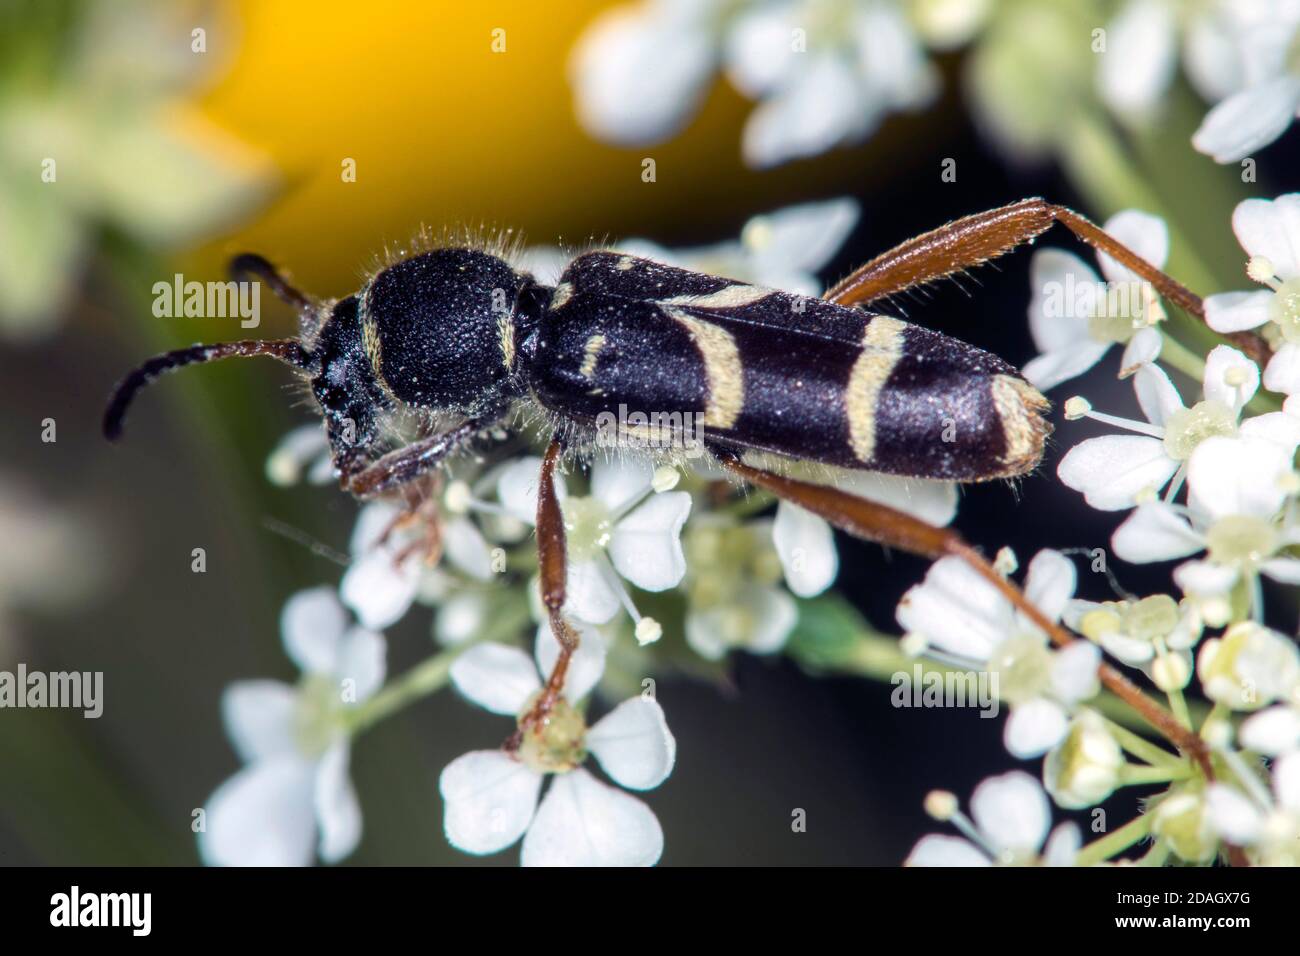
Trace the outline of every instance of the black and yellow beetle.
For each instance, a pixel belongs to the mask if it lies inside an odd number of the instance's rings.
[[[320,305],[292,287],[263,257],[244,254],[231,263],[235,275],[257,275],[302,315],[304,338],[194,346],[149,359],[117,385],[103,423],[107,438],[119,437],[125,412],[136,392],[166,370],[232,356],[271,355],[306,375],[323,414],[341,487],[362,498],[406,486],[502,423],[521,405],[543,412],[553,434],[539,479],[538,532],[543,598],[563,651],[531,718],[543,722],[560,690],[577,635],[563,618],[566,539],[552,474],[564,449],[583,454],[598,418],[621,409],[688,414],[702,423],[707,449],[734,474],[808,508],[851,534],[928,556],[957,553],[1005,590],[1010,587],[957,534],[827,486],[790,478],[769,462],[790,459],[919,478],[976,481],[1024,475],[1039,464],[1048,432],[1047,401],[1004,360],[953,338],[858,308],[917,285],[970,268],[1030,241],[1058,221],[1141,276],[1173,303],[1200,314],[1200,299],[1071,210],[1032,199],[961,219],[904,243],[854,272],[819,300],[689,271],[610,251],[587,252],[572,260],[554,287],[539,284],[499,254],[461,245],[422,252],[381,269],[358,294]],[[454,415],[459,424],[396,449],[384,449],[384,415],[410,408]]]

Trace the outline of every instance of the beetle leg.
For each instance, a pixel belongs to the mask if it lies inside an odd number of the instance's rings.
[[[823,298],[841,305],[867,305],[880,299],[981,264],[1034,240],[1057,222],[1067,227],[1081,240],[1111,257],[1151,284],[1165,298],[1204,321],[1204,308],[1201,298],[1145,260],[1083,216],[1063,206],[1052,205],[1040,198],[1030,198],[988,211],[964,217],[906,241],[870,261],[831,288]],[[1255,333],[1234,333],[1224,336],[1258,361],[1268,359],[1267,345]]]
[[[388,453],[368,464],[363,463],[354,470],[346,471],[341,475],[340,483],[343,488],[358,497],[367,498],[409,484],[441,465],[448,457],[466,445],[474,436],[488,427],[496,420],[496,416],[471,419],[445,432],[422,439]]]
[[[555,489],[554,475],[561,449],[559,437],[553,438],[545,453],[538,483],[537,531],[541,596],[547,612],[551,629],[560,645],[560,654],[544,687],[531,709],[520,720],[518,732],[507,742],[507,749],[517,749],[525,732],[542,727],[562,693],[570,662],[579,642],[578,632],[565,618],[562,611],[566,596],[567,554],[566,535],[560,501]]]
[[[933,526],[896,509],[826,486],[806,482],[748,466],[733,455],[718,453],[718,460],[734,474],[816,514],[829,523],[857,537],[932,559],[948,556],[957,557],[966,562],[1058,645],[1070,644],[1076,639],[1025,597],[1018,587],[999,574],[992,565],[954,530]],[[1102,683],[1141,714],[1161,734],[1200,763],[1208,779],[1214,779],[1207,747],[1198,736],[1182,726],[1171,713],[1154,702],[1123,674],[1104,662],[1097,672]]]

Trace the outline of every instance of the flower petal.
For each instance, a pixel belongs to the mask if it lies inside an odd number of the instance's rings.
[[[643,802],[597,780],[580,768],[554,778],[523,841],[522,862],[523,866],[651,866],[659,860],[663,849],[663,832],[655,815]]]
[[[843,141],[864,136],[877,125],[883,110],[880,103],[864,99],[853,71],[838,56],[811,52],[803,55],[807,62],[789,81],[752,111],[745,125],[742,146],[746,165],[760,168],[770,167],[792,159],[820,154]]]
[[[648,790],[659,786],[670,774],[675,763],[676,743],[669,729],[661,706],[653,698],[635,697],[625,701],[598,721],[588,730],[585,740],[587,748],[597,759],[606,773],[616,782],[629,789]]]
[[[1002,775],[985,779],[976,787],[971,799],[971,812],[978,829],[996,849],[1037,853],[1047,836],[1050,823],[1050,806],[1042,785],[1030,775],[1021,771],[1013,771]]]
[[[1272,391],[1290,395],[1300,393],[1300,344],[1288,343],[1282,345],[1269,361],[1264,374],[1264,386]]]
[[[1121,116],[1139,121],[1148,119],[1158,106],[1171,81],[1176,61],[1176,26],[1173,9],[1159,0],[1134,0],[1123,5],[1107,29],[1110,40],[1098,66],[1097,75],[1098,92],[1108,107]]]
[[[1211,156],[1219,163],[1235,162],[1277,139],[1291,123],[1300,104],[1300,78],[1287,75],[1242,90],[1216,105],[1206,116],[1192,138],[1194,149]]]
[[[1271,756],[1275,756],[1300,748],[1300,709],[1288,706],[1274,706],[1261,711],[1247,718],[1240,727],[1239,738],[1242,745],[1254,751]]]
[[[915,479],[853,469],[831,469],[826,472],[833,477],[830,484],[838,489],[868,500],[887,505],[928,523],[940,527],[948,525],[955,516],[958,504],[957,484],[950,481]]]
[[[1288,496],[1280,478],[1290,470],[1290,457],[1284,448],[1264,439],[1212,436],[1198,445],[1188,461],[1189,504],[1217,518],[1230,515],[1248,515],[1267,519],[1272,517]]]
[[[569,622],[578,632],[579,644],[571,658],[563,689],[564,696],[571,702],[580,701],[588,695],[599,682],[604,673],[607,651],[606,637],[594,626],[581,622]],[[560,651],[559,642],[554,636],[548,621],[543,621],[537,632],[534,647],[534,658],[537,670],[546,677],[550,675],[558,659]]]
[[[1086,501],[1093,508],[1104,511],[1122,510],[1136,506],[1139,495],[1163,488],[1179,465],[1167,455],[1162,440],[1146,436],[1108,435],[1086,440],[1075,446],[1065,455],[1058,466],[1057,475],[1066,486],[1083,493]]]
[[[761,282],[772,284],[765,276],[786,274],[790,272],[816,272],[824,268],[840,249],[859,219],[860,212],[858,202],[850,197],[795,205],[753,219],[746,226],[744,237],[745,248],[754,259],[755,273]],[[777,287],[796,292],[783,285]]]
[[[1104,231],[1135,252],[1138,256],[1157,268],[1162,268],[1167,260],[1169,246],[1168,229],[1162,218],[1138,210],[1130,209],[1115,214],[1104,225]],[[1103,252],[1098,252],[1098,258],[1102,273],[1108,281],[1114,283],[1142,281],[1138,276]]]
[[[1245,795],[1224,784],[1215,782],[1209,785],[1206,792],[1206,810],[1211,826],[1219,836],[1231,842],[1243,845],[1251,843],[1257,838],[1264,824],[1263,815]]]
[[[1220,345],[1211,350],[1207,356],[1203,380],[1206,399],[1218,401],[1230,408],[1238,415],[1244,407],[1254,396],[1260,384],[1260,367],[1237,350],[1225,345]],[[1240,380],[1239,384],[1232,384],[1236,380]]]
[[[600,138],[623,144],[655,143],[674,135],[696,110],[714,66],[716,53],[712,31],[695,23],[688,4],[618,7],[601,15],[582,36],[571,58],[570,75],[581,125]]]
[[[542,685],[533,662],[521,648],[493,642],[485,642],[472,647],[455,659],[450,668],[450,677],[454,685],[466,698],[493,713],[512,716],[517,716],[532,695],[541,689]]]
[[[1134,374],[1134,387],[1136,396],[1146,418],[1154,425],[1164,427],[1171,415],[1186,408],[1176,388],[1164,370],[1155,365],[1144,365]]]
[[[650,490],[654,464],[647,455],[626,451],[615,456],[599,458],[591,464],[590,485],[591,495],[612,511],[619,511]]]
[[[1111,347],[1111,343],[1100,343],[1089,340],[1056,351],[1046,352],[1029,361],[1022,370],[1024,377],[1040,391],[1047,391],[1062,383],[1085,373],[1095,365]]]
[[[945,652],[976,661],[987,661],[993,649],[1005,636],[1013,620],[1011,607],[1000,594],[961,559],[950,557],[934,562],[921,585],[914,586],[905,593],[896,610],[896,619],[906,632],[919,634]]]
[[[824,592],[833,582],[838,571],[839,560],[832,530],[825,520],[792,503],[780,501],[773,526],[773,541],[784,571],[786,582],[791,591],[799,597],[808,598]]]
[[[356,615],[361,624],[372,630],[382,630],[399,620],[409,609],[419,589],[421,573],[421,560],[418,554],[413,554],[399,564],[395,562],[395,553],[389,547],[377,547],[354,561],[344,574],[339,587],[339,594],[342,600]]]
[[[1067,603],[1074,593],[1077,583],[1077,571],[1073,562],[1061,553],[1051,549],[1044,549],[1039,551],[1031,561],[1026,575],[1025,586],[1025,596],[1053,621],[1058,620],[1065,609]]]
[[[1030,266],[1031,302],[1028,313],[1031,334],[1037,348],[1044,353],[1069,352],[1085,346],[1100,346],[1103,353],[1110,345],[1095,342],[1089,333],[1089,319],[1099,280],[1097,273],[1079,256],[1064,250],[1047,248],[1034,251]]]
[[[1233,229],[1242,247],[1251,257],[1258,256],[1266,258],[1271,262],[1277,275],[1283,279],[1300,278],[1300,193],[1289,193],[1273,200],[1247,199],[1238,204],[1232,216]],[[1300,78],[1292,79],[1300,90]]]
[[[620,575],[645,591],[662,591],[679,585],[685,573],[686,565],[680,539],[681,531],[691,511],[692,499],[688,492],[669,491],[653,495],[624,517],[614,526],[607,549],[611,561]]]
[[[1266,289],[1257,291],[1241,291],[1216,294],[1205,297],[1204,304],[1207,325],[1218,332],[1229,333],[1254,329],[1268,322],[1271,314],[1270,307],[1275,292]]]
[[[325,752],[317,766],[314,789],[314,804],[316,820],[320,828],[318,854],[325,863],[335,863],[349,856],[359,843],[362,831],[362,817],[360,805],[349,774],[349,745],[345,742],[334,745]]]
[[[297,702],[297,695],[294,688],[280,681],[262,679],[237,681],[226,687],[221,700],[222,715],[227,734],[236,752],[245,763],[276,756],[299,753],[294,738],[294,713]]]
[[[1101,662],[1101,654],[1098,647],[1085,640],[1076,640],[1053,654],[1050,679],[1053,693],[1064,702],[1073,703],[1088,699],[1096,695],[1099,690],[1098,670]]]
[[[1158,358],[1163,346],[1163,336],[1156,327],[1146,326],[1135,331],[1125,348],[1121,361],[1120,377],[1122,378],[1135,373],[1144,366],[1153,364]]]
[[[439,643],[449,647],[462,644],[477,635],[488,619],[490,611],[487,596],[477,592],[459,592],[446,599],[438,609],[433,631]]]
[[[534,456],[526,456],[511,462],[501,470],[497,478],[497,495],[499,503],[516,519],[531,526],[535,524],[537,513],[538,483],[543,460]],[[557,496],[562,500],[567,496],[567,487],[561,474],[554,477]]]
[[[382,686],[386,675],[386,657],[387,645],[382,635],[360,628],[352,628],[344,638],[334,676],[340,680],[352,682],[353,699],[358,703],[367,699]]]
[[[1255,416],[1244,421],[1239,428],[1239,434],[1244,437],[1256,438],[1272,442],[1293,455],[1300,442],[1300,417],[1281,411]]]
[[[289,598],[281,613],[281,631],[286,653],[304,673],[333,674],[343,636],[347,626],[347,616],[334,590],[323,586],[299,592]]]
[[[1176,559],[1196,553],[1204,548],[1204,541],[1176,511],[1166,504],[1157,502],[1139,506],[1120,526],[1112,537],[1112,546],[1119,557],[1133,563],[1146,563]]]
[[[581,621],[596,624],[605,624],[617,615],[621,607],[620,598],[610,578],[613,574],[603,556],[598,555],[594,560],[570,561],[567,568],[566,599],[563,609],[571,616]]]
[[[1031,759],[1045,754],[1066,736],[1069,720],[1068,715],[1060,705],[1043,697],[1038,697],[1013,707],[1004,728],[1004,745],[1010,754],[1020,759]]]
[[[904,862],[904,866],[923,867],[985,867],[992,866],[992,861],[972,843],[959,837],[933,834],[922,837]]]
[[[205,827],[198,834],[199,853],[208,866],[307,866],[313,862],[316,825],[313,810],[314,764],[298,756],[281,756],[251,764],[221,784],[205,802]]]
[[[532,824],[543,777],[500,751],[475,751],[460,756],[445,767],[439,778],[439,790],[444,802],[444,830],[449,843],[464,852],[479,855],[494,853],[516,842]]]
[[[452,566],[474,579],[481,581],[490,580],[493,574],[490,547],[475,523],[464,516],[458,516],[442,523],[442,541],[443,555]]]

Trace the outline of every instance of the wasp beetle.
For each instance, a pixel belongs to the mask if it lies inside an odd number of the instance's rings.
[[[560,612],[565,598],[565,530],[552,475],[565,448],[581,455],[598,418],[621,408],[688,413],[702,422],[707,449],[732,473],[803,506],[854,535],[927,556],[958,554],[1005,591],[1011,587],[957,534],[831,487],[790,477],[771,461],[792,460],[920,478],[971,481],[1013,477],[1032,471],[1043,455],[1048,403],[1009,363],[959,340],[862,308],[901,291],[978,265],[1035,238],[1057,221],[1149,282],[1171,302],[1201,315],[1200,299],[1076,213],[1034,198],[961,219],[906,242],[855,271],[818,301],[609,251],[592,251],[573,258],[554,287],[540,284],[497,252],[456,244],[419,253],[383,268],[355,295],[319,305],[292,287],[263,257],[236,257],[231,272],[259,277],[301,313],[303,338],[193,346],[149,359],[118,384],[105,415],[104,432],[118,438],[127,408],[137,391],[167,369],[234,356],[271,355],[307,376],[325,423],[341,487],[363,498],[411,484],[486,432],[499,428],[521,405],[544,413],[552,436],[538,481],[538,534],[542,595],[563,652],[530,719],[543,722],[558,696],[577,637]],[[455,417],[456,425],[393,450],[385,449],[385,416],[411,408]],[[1034,607],[1011,595],[1035,619]]]

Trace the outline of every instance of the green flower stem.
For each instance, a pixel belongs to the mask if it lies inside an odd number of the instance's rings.
[[[1136,844],[1149,835],[1152,819],[1150,813],[1140,815],[1122,827],[1082,848],[1076,858],[1075,866],[1091,866],[1106,860]]]
[[[1175,688],[1167,691],[1167,697],[1172,711],[1181,724],[1189,730],[1193,730],[1194,726],[1188,708],[1186,701],[1181,689]]]
[[[448,681],[451,665],[473,642],[468,643],[431,656],[386,685],[374,696],[352,711],[348,712],[348,725],[354,735],[360,733],[414,702],[442,689]]]
[[[1159,361],[1175,369],[1190,378],[1198,382],[1203,382],[1205,369],[1205,360],[1199,355],[1186,347],[1166,331],[1163,333],[1163,340]]]
[[[409,705],[442,689],[448,683],[451,666],[459,656],[476,643],[514,636],[530,620],[526,601],[514,601],[505,605],[479,635],[465,643],[433,655],[427,658],[384,686],[379,692],[356,708],[347,712],[348,727],[355,736]]]
[[[1190,764],[1185,764],[1177,768],[1169,768],[1162,766],[1145,766],[1133,764],[1127,764],[1119,770],[1119,779],[1122,786],[1136,786],[1170,782],[1187,779],[1192,776],[1195,772]]]
[[[1144,867],[1160,867],[1164,865],[1171,853],[1171,848],[1165,840],[1157,840],[1147,852],[1137,861],[1136,865]]]
[[[1108,729],[1117,742],[1132,755],[1153,766],[1169,769],[1186,766],[1186,761],[1176,754],[1165,749],[1133,732],[1118,722],[1107,717],[1106,721]]]

